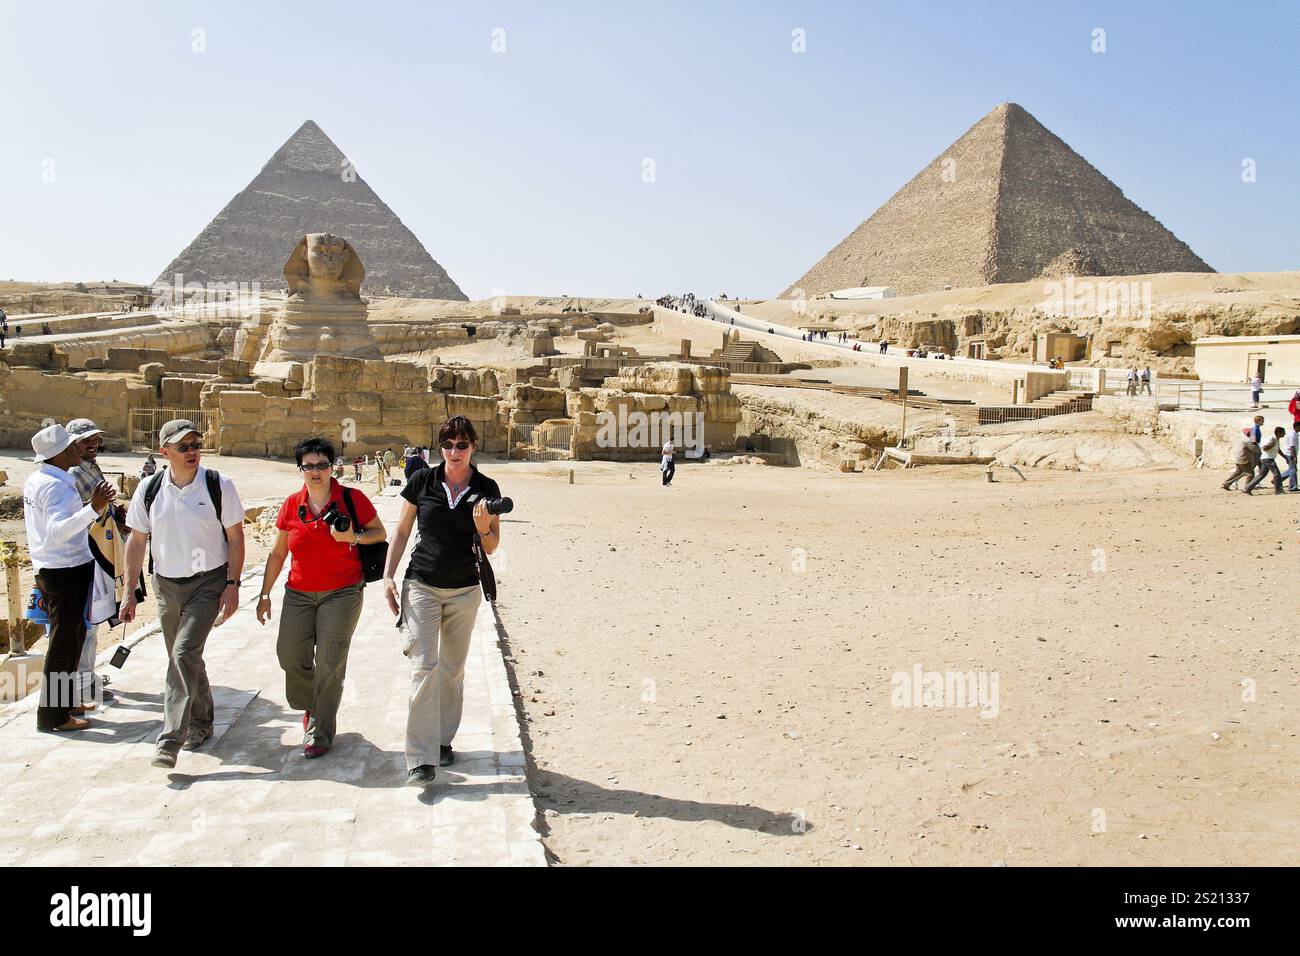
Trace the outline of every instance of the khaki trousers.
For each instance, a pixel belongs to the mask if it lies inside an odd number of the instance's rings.
[[[225,588],[227,564],[185,579],[173,579],[154,574],[154,587],[168,660],[164,689],[163,726],[157,742],[157,750],[177,753],[192,727],[211,731],[214,719],[214,703],[203,657],[205,645],[218,613],[221,595]]]
[[[424,765],[439,766],[439,745],[451,745],[462,717],[464,672],[473,628],[482,596],[480,585],[450,589],[434,588],[408,577],[402,584],[402,616],[403,650],[411,662],[411,683],[405,749],[408,770]]]
[[[363,585],[359,583],[328,591],[308,592],[286,587],[281,612],[276,654],[285,673],[287,702],[292,709],[311,712],[305,742],[316,746],[331,747],[335,733],[337,713],[342,699],[348,653],[363,605]]]

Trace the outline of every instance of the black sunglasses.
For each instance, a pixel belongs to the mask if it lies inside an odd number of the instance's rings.
[[[467,441],[460,441],[454,442],[447,440],[440,442],[440,447],[444,450],[451,450],[453,447],[457,450],[463,451],[469,449],[471,445],[471,443]]]
[[[333,466],[328,462],[317,462],[315,463],[303,463],[298,466],[300,470],[305,472],[310,471],[327,471]]]
[[[196,442],[186,443],[181,443],[174,446],[176,451],[183,453],[187,453],[191,451],[201,451],[202,443],[197,441]]]

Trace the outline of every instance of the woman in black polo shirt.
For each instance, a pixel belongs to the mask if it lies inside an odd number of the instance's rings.
[[[485,499],[501,497],[496,482],[480,473],[470,460],[478,442],[473,424],[463,416],[454,416],[441,426],[438,437],[441,461],[436,467],[423,469],[411,476],[401,494],[404,501],[386,561],[384,588],[391,611],[400,617],[404,652],[411,660],[412,684],[405,745],[409,784],[420,785],[433,781],[436,765],[449,765],[453,759],[451,744],[459,725],[463,706],[463,680],[470,639],[481,598],[479,578],[473,546],[476,534],[486,555],[495,552],[500,540],[499,518],[487,512]],[[418,527],[419,534],[400,590],[393,578],[413,529]]]

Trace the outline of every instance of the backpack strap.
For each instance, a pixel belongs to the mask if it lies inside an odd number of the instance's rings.
[[[166,476],[166,468],[159,471],[146,483],[143,494],[143,502],[145,513],[151,513],[152,505],[158,494],[161,488],[162,482]]]
[[[210,499],[214,507],[216,517],[222,528],[223,535],[227,534],[222,518],[222,493],[219,472],[209,469],[205,469],[205,481]]]
[[[342,496],[347,510],[351,518],[354,532],[359,535],[363,529],[361,527],[359,523],[352,496],[352,490],[346,486],[342,486]]]

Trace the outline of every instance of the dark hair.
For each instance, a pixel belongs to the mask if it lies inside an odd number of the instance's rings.
[[[472,443],[477,444],[477,438],[473,423],[463,415],[458,415],[450,418],[441,426],[438,435],[439,444],[444,441],[452,440],[463,437]]]
[[[301,466],[303,459],[306,454],[318,453],[325,456],[329,462],[333,463],[336,456],[334,446],[329,440],[322,437],[311,437],[302,440],[295,446],[294,453],[297,465]]]

